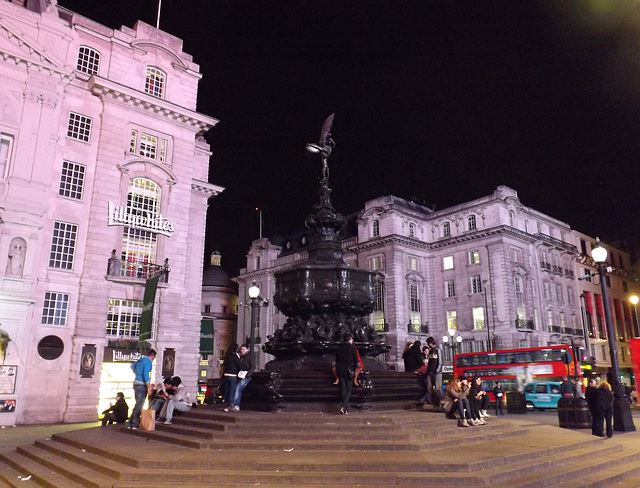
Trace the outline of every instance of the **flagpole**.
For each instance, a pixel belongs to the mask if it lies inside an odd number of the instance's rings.
[[[162,0],[158,0],[157,9],[157,15],[156,28],[159,29],[160,21],[160,16],[161,6]]]

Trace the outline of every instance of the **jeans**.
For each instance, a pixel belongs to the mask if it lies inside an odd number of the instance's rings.
[[[233,395],[233,399],[232,404],[239,407],[241,402],[242,393],[244,389],[250,381],[250,378],[245,377],[238,382],[237,383],[235,390],[235,394]]]
[[[162,411],[164,413],[163,417],[167,420],[172,420],[174,409],[182,412],[186,412],[191,409],[191,405],[188,405],[182,402],[176,401],[170,399],[164,404]]]
[[[339,374],[341,393],[342,404],[342,408],[346,411],[348,408],[349,403],[353,386],[353,379],[348,372],[345,374]]]
[[[140,421],[140,415],[145,401],[147,397],[147,385],[139,384],[135,384],[133,385],[135,400],[135,405],[132,412],[130,419],[129,418],[130,427],[138,428]]]
[[[233,405],[235,393],[237,382],[237,376],[224,376],[224,400],[228,407],[229,406]]]
[[[156,398],[150,403],[149,408],[154,410],[156,413],[156,417],[157,419],[160,415],[160,411],[161,412],[166,401],[166,400],[160,398]]]

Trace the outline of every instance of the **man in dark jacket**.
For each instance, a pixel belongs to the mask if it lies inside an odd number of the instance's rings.
[[[427,340],[428,351],[426,359],[427,370],[426,375],[427,392],[431,401],[434,405],[438,406],[440,402],[440,394],[442,386],[442,355],[440,349],[433,337],[428,337]]]
[[[118,392],[116,395],[116,403],[107,409],[102,412],[103,413],[102,426],[109,424],[116,423],[123,423],[127,421],[129,408],[124,398],[124,393]]]
[[[598,429],[598,412],[597,408],[598,400],[598,389],[596,385],[597,384],[595,379],[590,379],[587,388],[585,392],[585,398],[592,417],[592,435],[599,436]]]
[[[355,375],[355,371],[359,366],[357,349],[353,344],[353,338],[351,334],[344,334],[343,341],[338,347],[336,353],[336,371],[338,375],[341,392],[342,405],[339,412],[343,414],[348,414],[348,406],[353,386],[353,379]]]
[[[253,355],[246,343],[240,347],[240,358],[244,369],[239,370],[238,377],[239,380],[236,386],[235,393],[232,403],[233,405],[232,410],[236,412],[240,411],[240,404],[243,390],[251,380],[251,377],[255,369]]]

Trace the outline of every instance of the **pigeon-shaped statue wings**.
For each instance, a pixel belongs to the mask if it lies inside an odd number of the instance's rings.
[[[327,161],[330,154],[335,146],[335,143],[331,137],[331,130],[335,114],[330,114],[323,124],[320,137],[318,144],[308,143],[306,147],[309,152],[321,154],[323,165],[323,179],[327,182],[329,175],[328,163]]]

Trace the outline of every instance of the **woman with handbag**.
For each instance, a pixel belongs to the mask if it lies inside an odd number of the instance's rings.
[[[336,370],[339,380],[341,392],[341,403],[340,414],[348,414],[348,407],[353,386],[356,369],[359,369],[358,354],[356,347],[353,344],[353,336],[348,333],[343,336],[343,341],[338,347],[336,353]]]

